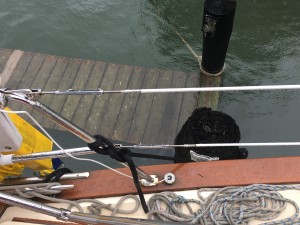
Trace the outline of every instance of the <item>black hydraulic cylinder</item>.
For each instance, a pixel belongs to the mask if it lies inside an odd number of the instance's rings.
[[[204,4],[204,8],[202,28],[203,34],[203,47],[201,67],[202,72],[213,75],[217,75],[219,73],[223,70],[224,64],[229,42],[232,30],[234,18],[236,7],[236,0],[206,0]]]

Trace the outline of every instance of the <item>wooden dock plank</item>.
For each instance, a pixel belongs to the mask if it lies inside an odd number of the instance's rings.
[[[176,134],[197,105],[197,94],[186,93],[152,94],[145,94],[133,93],[131,94],[105,94],[101,96],[78,96],[56,95],[42,95],[39,100],[47,106],[92,134],[98,133],[113,139],[126,142],[151,144],[164,143],[172,144]],[[13,88],[38,88],[46,91],[76,89],[95,89],[100,88],[104,90],[158,88],[181,87],[194,87],[199,86],[199,75],[155,69],[113,64],[104,62],[65,58],[35,53],[24,52],[7,83]],[[62,128],[50,121],[39,113],[29,111],[38,121],[42,121],[42,125],[48,128],[60,129]],[[211,85],[207,79],[205,84]]]
[[[69,67],[69,61],[73,61],[67,58],[61,57],[59,57],[50,75],[50,76],[45,85],[44,88],[45,91],[50,91],[57,90],[60,84],[65,84],[63,85],[69,84],[70,81],[68,80],[63,81],[63,79],[65,75],[66,68]],[[57,110],[55,110],[58,106],[62,105],[55,97],[54,95],[45,95],[41,97],[41,102],[50,108],[57,112],[61,112]],[[45,117],[43,117],[42,121],[42,125],[49,128],[53,128],[55,125],[53,122],[49,120]],[[78,67],[77,66],[75,69],[76,73],[78,69]],[[76,65],[80,64],[81,60],[77,60],[80,61]]]
[[[14,50],[10,55],[4,67],[0,73],[0,86],[4,88],[7,82],[10,78],[15,68],[24,52],[19,50]]]
[[[3,88],[5,84],[4,83],[2,75],[3,70],[9,58],[13,51],[14,50],[6,49],[0,49],[0,88]]]
[[[153,102],[147,122],[144,134],[141,140],[142,144],[157,144],[158,139],[159,135],[159,129],[162,123],[163,119],[163,117],[167,102],[168,98],[168,94],[164,93],[160,93],[158,94],[154,94],[153,98]],[[158,81],[157,88],[170,88],[171,86],[172,81],[173,77],[173,72],[171,71],[161,71],[159,75]]]
[[[40,53],[34,53],[33,57],[27,69],[17,87],[18,88],[30,88],[42,66],[45,58],[45,55]]]
[[[10,78],[6,84],[6,88],[15,89],[16,89],[27,69],[32,59],[33,55],[33,53],[29,52],[25,52],[22,56],[13,72],[12,76]]]
[[[6,88],[13,89],[17,89],[19,83],[27,70],[28,67],[33,57],[33,53],[29,52],[25,52],[22,56],[15,68],[10,78],[7,82],[5,86]],[[20,109],[21,105],[21,103],[10,101],[8,105],[11,109],[16,110]]]
[[[126,140],[127,135],[129,131],[131,122],[129,121],[132,121],[136,105],[139,98],[140,93],[131,93],[125,95],[119,115],[119,116],[115,125],[114,132],[112,136],[112,139],[117,140]],[[144,79],[146,71],[146,69],[141,67],[134,67],[133,74],[132,72],[131,78],[128,85],[128,89],[138,89],[142,86]]]
[[[119,115],[120,109],[124,98],[124,94],[111,94],[109,97],[107,106],[105,107],[105,111],[103,115],[102,120],[100,123],[100,127],[98,131],[100,134],[108,137],[112,137],[117,119]],[[131,66],[126,65],[122,65],[119,70],[119,72],[114,85],[113,90],[119,90],[126,89],[128,85],[129,80],[130,80],[133,69],[133,67]]]
[[[88,118],[90,114],[89,114],[93,105],[94,100],[96,96],[90,95],[84,95],[86,96],[81,96],[79,103],[74,115],[73,120],[73,121],[77,121],[77,125],[82,128],[84,127]],[[100,88],[100,84],[103,78],[104,73],[107,66],[107,63],[101,62],[97,61],[99,62],[95,62],[93,69],[86,85],[86,89],[91,90]]]
[[[144,134],[146,125],[150,112],[152,106],[154,94],[143,94],[139,96],[139,99],[137,103],[132,121],[127,121],[131,123],[131,124],[126,140],[132,143],[140,143]],[[145,78],[143,83],[142,88],[156,88],[158,80],[159,74],[159,70],[155,69],[149,69],[145,75]]]
[[[40,89],[44,90],[45,86],[47,82],[50,77],[51,72],[52,72],[57,61],[58,57],[50,55],[46,55],[46,56],[43,63],[41,68],[37,74],[30,88],[33,89]],[[40,124],[42,121],[42,117],[38,111],[32,109],[28,111]]]
[[[72,85],[72,89],[76,90],[80,90],[85,89],[86,83],[93,67],[94,63],[93,61],[88,60],[84,60],[81,64],[76,77]],[[64,104],[63,110],[61,111],[61,115],[65,118],[77,124],[78,121],[73,121],[73,116],[77,108],[81,96],[77,96],[69,95],[66,100]]]
[[[76,59],[74,59],[60,58],[51,76],[53,76],[53,79],[49,80],[47,85],[49,85],[44,89],[51,90],[65,90],[71,88],[71,87],[80,67],[82,60]],[[48,97],[46,98],[44,103],[51,107],[51,109],[60,114],[63,109],[64,104],[68,96],[64,95],[50,95],[44,97]],[[43,125],[44,125],[49,128],[53,128],[60,129],[62,128],[60,126],[45,118],[43,121]],[[49,102],[48,104],[46,103]]]
[[[9,58],[13,51],[14,50],[8,49],[0,49],[0,73],[1,73],[5,66],[7,61],[8,61]]]
[[[163,118],[161,124],[160,123],[159,135],[157,139],[156,138],[156,143],[158,143],[173,144],[175,138],[177,134],[178,119],[179,117],[182,104],[183,97],[183,93],[168,93],[167,96],[166,106],[163,114]],[[172,85],[170,85],[174,88],[177,88],[182,87],[186,85],[187,75],[184,73],[179,72],[175,72],[172,81]]]
[[[46,55],[40,70],[39,71],[36,75],[30,88],[35,89],[40,89],[44,90],[45,85],[50,77],[51,72],[52,72],[57,61],[58,57],[50,55]]]
[[[100,121],[102,120],[103,114],[105,111],[105,107],[107,107],[107,104],[109,97],[108,93],[104,95],[100,96],[96,96],[94,102],[93,106],[91,110],[90,115],[84,128],[85,130],[91,134],[97,134],[98,130],[101,133],[102,126],[101,128]],[[100,85],[100,88],[104,90],[111,90],[113,87],[117,76],[119,71],[119,65],[109,63],[106,68],[104,76]]]
[[[197,105],[198,93],[184,93],[183,100],[181,107],[180,113],[179,115],[176,134],[179,132],[185,122],[191,114],[192,114],[193,110],[197,108]],[[199,87],[200,83],[199,79],[199,75],[193,74],[188,74],[187,76],[186,87]]]
[[[17,87],[19,89],[26,88],[30,88],[37,74],[41,68],[43,64],[45,57],[45,55],[40,53],[34,53],[33,57],[25,73],[22,78]],[[19,110],[30,111],[31,109],[32,108],[26,105],[20,105]]]

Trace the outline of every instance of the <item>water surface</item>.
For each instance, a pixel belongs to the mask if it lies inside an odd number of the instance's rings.
[[[88,0],[84,1],[74,0],[63,1],[55,0],[51,1],[29,0],[24,1],[12,0],[0,0],[0,47],[52,54],[63,56],[99,60],[116,63],[194,72],[199,73],[199,67],[194,57],[175,33],[174,28],[180,33],[200,56],[203,43],[201,29],[203,5],[204,1],[194,0],[176,1],[166,0],[162,1],[130,0]],[[233,31],[226,61],[226,69],[223,75],[222,86],[257,85],[288,84],[300,84],[300,0],[249,0],[238,2]],[[300,111],[299,103],[300,99],[300,91],[262,91],[258,92],[222,93],[220,100],[220,109],[234,117],[240,126],[242,137],[241,142],[299,141],[300,125],[299,119]],[[299,147],[287,147],[265,148],[249,148],[250,157],[262,157],[299,155]]]

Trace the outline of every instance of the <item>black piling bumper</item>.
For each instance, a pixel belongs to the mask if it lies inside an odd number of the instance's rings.
[[[201,70],[204,74],[216,76],[221,74],[224,68],[224,64],[230,38],[233,26],[234,17],[236,8],[236,0],[206,0],[204,6],[203,21],[202,25],[203,37],[203,50],[202,55]]]

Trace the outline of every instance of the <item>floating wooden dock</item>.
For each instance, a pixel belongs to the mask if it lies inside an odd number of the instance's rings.
[[[172,144],[177,133],[195,108],[202,105],[199,101],[209,104],[213,101],[217,102],[216,94],[199,98],[198,94],[185,93],[155,94],[138,94],[107,94],[100,96],[65,96],[49,95],[41,96],[39,100],[49,107],[91,134],[100,134],[112,139],[132,143],[155,144]],[[199,74],[165,70],[126,65],[120,65],[98,61],[69,58],[37,53],[27,52],[16,50],[0,49],[1,87],[13,89],[27,88],[34,89],[38,88],[45,91],[75,89],[97,89],[110,90],[125,89],[195,87],[201,85],[201,80]],[[18,103],[9,104],[15,110],[28,110],[45,128],[60,129],[60,127],[26,106],[22,106]],[[212,86],[219,83],[202,77],[202,83],[206,86],[208,82]]]

